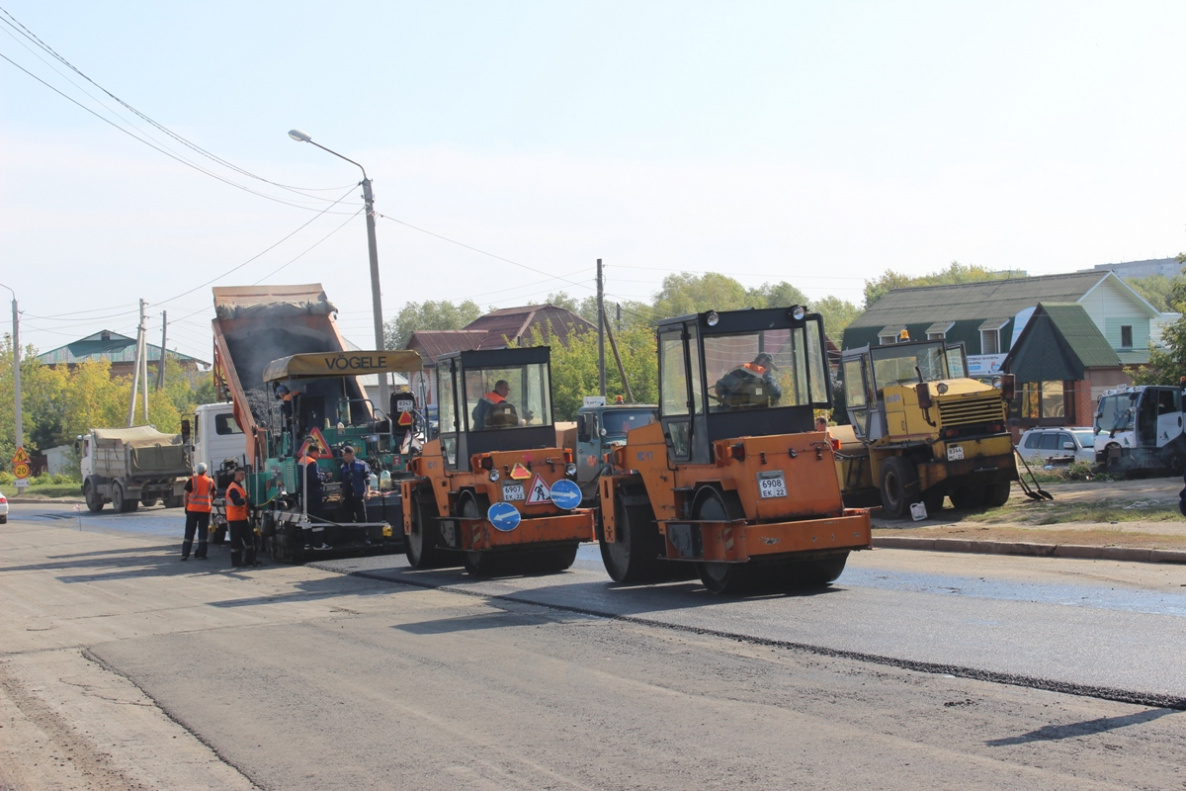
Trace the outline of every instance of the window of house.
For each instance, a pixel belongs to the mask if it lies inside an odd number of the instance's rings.
[[[1122,325],[1120,329],[1121,331],[1121,348],[1133,348],[1133,342],[1132,325]]]
[[[999,336],[999,330],[981,330],[981,353],[985,355],[991,355],[998,354],[1000,349]]]
[[[1037,420],[1047,418],[1056,418],[1073,419],[1073,414],[1068,414],[1068,406],[1073,405],[1073,399],[1067,395],[1072,390],[1067,386],[1073,384],[1060,381],[1045,381],[1041,382],[1021,382],[1020,393],[1020,416],[1025,419]]]
[[[948,321],[941,321],[934,323],[927,328],[926,333],[927,340],[944,340],[947,334],[954,325],[954,322]]]

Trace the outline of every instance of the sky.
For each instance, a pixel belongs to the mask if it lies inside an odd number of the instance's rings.
[[[348,339],[366,348],[375,342],[360,168],[286,134],[293,127],[365,168],[373,183],[384,319],[409,302],[474,300],[484,309],[538,303],[559,290],[579,299],[595,294],[595,260],[604,260],[607,299],[650,301],[670,274],[721,272],[749,287],[786,280],[814,300],[830,295],[862,305],[864,283],[890,270],[920,276],[959,263],[1051,275],[1116,262],[1170,257],[1185,250],[1186,68],[1179,54],[1186,2],[934,2],[569,0],[208,2],[0,0],[0,281],[19,302],[21,341],[44,352],[103,329],[134,336],[143,298],[149,343],[159,343],[165,312],[169,348],[210,361],[211,286],[322,283]]]

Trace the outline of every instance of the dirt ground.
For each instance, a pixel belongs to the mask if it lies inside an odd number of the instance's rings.
[[[874,510],[874,537],[903,536],[922,538],[957,538],[969,540],[1132,547],[1146,549],[1186,550],[1186,517],[1179,516],[1165,521],[1118,520],[1114,521],[1066,522],[1056,524],[984,523],[967,514],[948,507],[922,521],[880,519]],[[1177,478],[1150,478],[1125,481],[1101,481],[1043,484],[1041,488],[1053,496],[1053,500],[1031,501],[1016,485],[1007,508],[1034,509],[1052,514],[1065,504],[1092,505],[1109,503],[1120,508],[1160,508],[1176,512],[1183,481]]]

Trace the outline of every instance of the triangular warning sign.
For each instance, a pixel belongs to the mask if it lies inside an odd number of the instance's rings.
[[[531,476],[531,472],[520,463],[516,462],[509,474],[509,477],[514,480],[525,480]]]
[[[29,463],[29,457],[23,446],[20,446],[17,450],[12,459],[12,465],[25,464]]]
[[[531,505],[535,505],[550,502],[551,498],[551,493],[550,488],[538,472],[534,477],[527,493],[526,504]]]
[[[409,412],[401,412],[398,422],[398,425],[403,426],[408,426],[412,424],[412,414]]]

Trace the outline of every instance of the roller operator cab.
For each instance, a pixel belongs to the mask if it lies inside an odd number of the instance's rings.
[[[616,582],[640,582],[698,574],[708,589],[716,594],[757,585],[782,589],[829,583],[841,574],[850,550],[872,547],[868,511],[843,507],[832,447],[825,433],[814,428],[814,411],[830,407],[831,395],[821,318],[797,307],[704,313],[666,320],[657,326],[660,398],[658,422],[629,431],[624,444],[613,449],[612,471],[601,477],[601,552],[606,569]]]
[[[929,513],[939,510],[946,495],[958,509],[1002,506],[1009,497],[1011,482],[1018,477],[1012,442],[1007,426],[1008,403],[1013,397],[1013,375],[1001,375],[999,383],[987,384],[967,377],[963,346],[930,340],[863,347],[842,352],[841,368],[848,416],[855,439],[843,443],[837,469],[849,505],[872,505],[880,501],[885,516],[895,519],[910,515],[912,505],[922,502]]]
[[[580,506],[581,494],[571,451],[558,447],[553,421],[549,347],[464,351],[444,355],[437,360],[439,436],[425,444],[410,466],[415,477],[402,481],[407,558],[415,569],[462,565],[474,576],[561,571],[573,564],[579,543],[594,539],[594,512]]]

